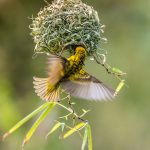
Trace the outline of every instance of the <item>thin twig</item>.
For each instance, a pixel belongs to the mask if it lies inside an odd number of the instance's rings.
[[[70,108],[67,107],[59,103],[56,103],[56,104],[70,112],[77,118],[81,121],[85,122],[89,122],[88,121],[83,119],[79,116],[78,116],[76,112]]]

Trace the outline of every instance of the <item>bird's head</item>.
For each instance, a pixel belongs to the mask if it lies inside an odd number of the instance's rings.
[[[85,48],[81,46],[77,46],[75,49],[75,53],[80,54],[86,54],[86,49]]]

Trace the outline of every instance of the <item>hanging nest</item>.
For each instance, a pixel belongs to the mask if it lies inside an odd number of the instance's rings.
[[[97,12],[92,7],[85,4],[80,0],[54,0],[52,4],[48,4],[44,9],[39,12],[36,18],[34,18],[32,23],[30,26],[31,30],[32,30],[31,34],[33,37],[35,44],[35,53],[42,52],[54,54],[58,55],[65,49],[66,49],[70,52],[72,52],[73,48],[72,46],[77,45],[83,45],[87,50],[87,54],[90,56],[97,51],[100,47],[101,36],[102,28]]]

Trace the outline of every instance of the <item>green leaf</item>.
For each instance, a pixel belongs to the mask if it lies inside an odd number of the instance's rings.
[[[86,125],[88,123],[82,122],[80,123],[67,132],[64,134],[62,138],[65,139],[69,136],[73,134],[73,133],[77,131]]]
[[[118,75],[125,75],[127,73],[125,73],[119,69],[118,68],[114,68],[113,66],[112,71],[113,72]]]
[[[58,121],[48,133],[46,136],[46,138],[55,131],[63,124],[59,122]]]
[[[48,103],[45,103],[41,106],[28,115],[20,121],[15,125],[7,132],[3,135],[3,140],[8,136],[18,129],[19,128],[30,119],[36,115],[38,113],[51,104],[47,102]]]
[[[88,136],[88,149],[91,150],[92,150],[92,139],[91,128],[89,124],[85,127],[87,128]]]
[[[116,96],[121,89],[122,89],[125,84],[124,80],[121,80],[121,81],[117,87],[115,93]]]
[[[82,141],[82,146],[81,150],[84,150],[87,142],[88,132],[87,127],[86,127],[84,132],[83,143]]]
[[[55,105],[55,103],[49,103],[49,105],[47,109],[45,110],[44,111],[39,117],[30,129],[26,135],[26,136],[23,142],[22,147],[29,141],[33,134],[36,130],[37,128],[40,124],[45,118],[51,110]]]

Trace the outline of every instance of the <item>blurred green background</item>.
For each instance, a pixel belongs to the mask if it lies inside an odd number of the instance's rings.
[[[104,35],[108,40],[107,44],[101,46],[108,51],[107,60],[110,65],[121,68],[123,71],[127,72],[126,81],[130,88],[124,88],[113,102],[92,102],[76,99],[72,99],[75,101],[80,113],[80,108],[90,109],[92,110],[86,117],[90,122],[92,129],[94,150],[150,150],[150,83],[149,79],[150,75],[150,71],[149,67],[150,61],[150,15],[149,11],[150,7],[150,0],[83,0],[88,4],[93,6],[99,13],[101,22],[106,25],[105,33]],[[28,27],[31,23],[31,20],[27,17],[36,16],[37,12],[47,4],[42,0],[0,0],[0,136],[5,132],[13,125],[23,117],[28,114],[42,103],[40,100],[34,93],[32,82],[32,77],[35,75],[44,77],[45,63],[46,57],[43,55],[39,56],[35,59],[32,59],[34,46],[33,41],[30,35],[30,31]],[[55,133],[49,137],[47,141],[45,139],[45,135],[53,124],[54,120],[64,112],[59,108],[55,108],[48,118],[46,120],[40,127],[31,140],[26,146],[26,150],[31,150],[35,149],[40,150],[79,150],[81,146],[81,140],[76,133],[66,140],[58,140],[59,132]],[[26,133],[35,119],[32,119],[20,129],[15,132],[14,134],[7,138],[5,142],[0,142],[0,150],[21,150],[21,143]],[[86,65],[87,70],[100,79],[116,88],[118,81],[112,76],[107,74],[103,68],[95,63],[87,62]]]

